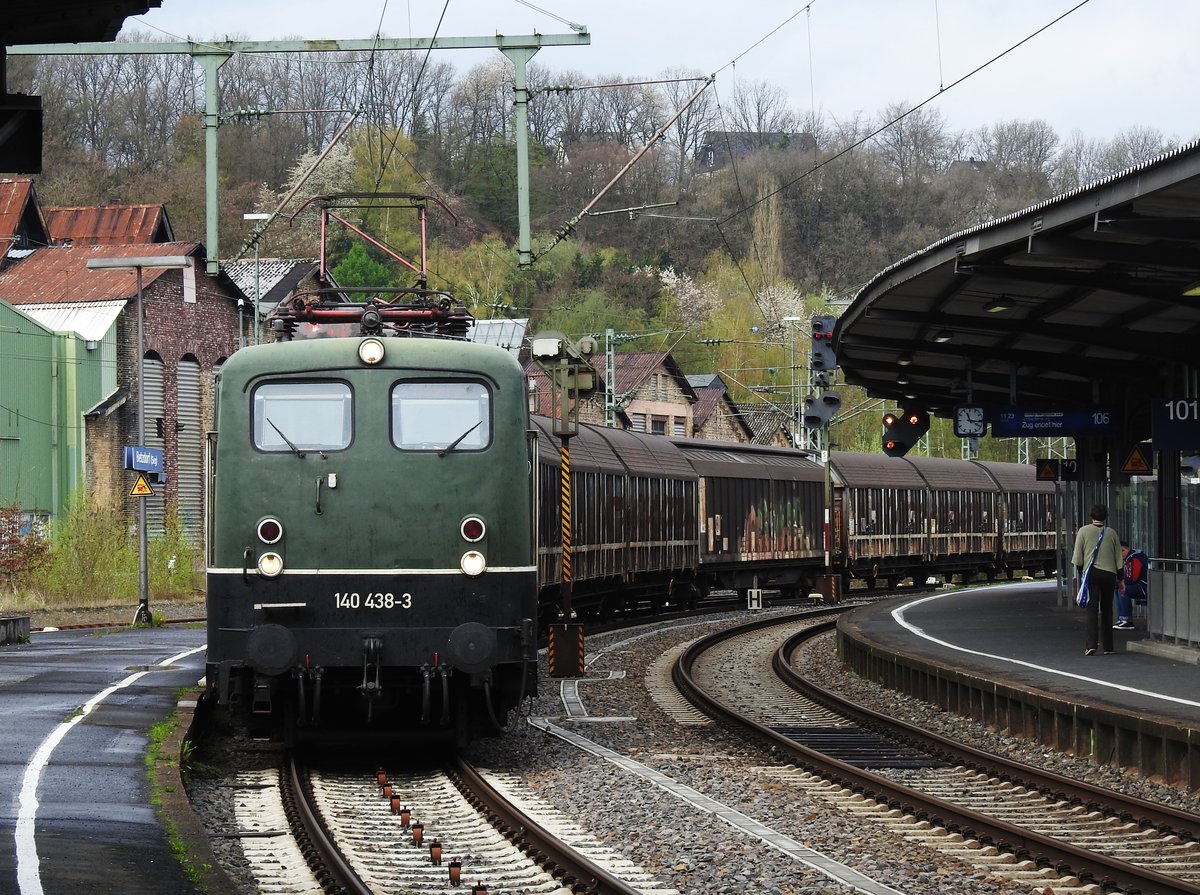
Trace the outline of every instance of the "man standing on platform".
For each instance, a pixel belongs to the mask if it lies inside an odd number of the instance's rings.
[[[1119,536],[1105,524],[1108,514],[1107,506],[1097,503],[1090,509],[1091,524],[1080,526],[1076,536],[1072,561],[1081,579],[1086,571],[1088,588],[1087,617],[1085,632],[1085,655],[1094,656],[1101,641],[1105,654],[1113,652],[1112,620],[1114,595],[1122,566],[1120,551]]]

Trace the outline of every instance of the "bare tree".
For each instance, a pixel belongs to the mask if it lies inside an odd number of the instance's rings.
[[[1075,130],[1064,144],[1057,157],[1052,182],[1055,192],[1062,193],[1081,187],[1103,176],[1105,167],[1102,157],[1104,149],[1099,140],[1086,137],[1080,130]]]
[[[922,108],[910,112],[905,102],[886,106],[879,117],[882,124],[894,120],[874,138],[873,144],[882,159],[894,173],[896,180],[902,191],[909,190],[920,184],[927,184],[947,169],[952,157],[952,141],[948,134],[942,113],[938,109]]]
[[[1157,129],[1136,125],[1120,130],[1113,139],[1100,153],[1100,163],[1104,174],[1113,174],[1130,167],[1144,163],[1173,148],[1173,144]]]
[[[543,136],[542,143],[557,142],[564,150],[591,135],[586,132],[587,123],[596,117],[591,111],[596,99],[593,91],[582,88],[594,83],[578,71],[569,70],[555,75],[539,72],[539,92],[531,102],[531,129],[536,128]],[[547,91],[549,86],[556,86],[563,89]],[[540,120],[534,125],[535,113]]]
[[[689,191],[694,173],[694,161],[705,136],[713,127],[716,117],[716,106],[714,96],[709,90],[694,100],[690,106],[679,115],[667,130],[664,141],[675,162],[674,180],[677,194]],[[697,79],[704,76],[698,69],[671,68],[662,73],[661,78],[673,80],[661,87],[664,98],[664,108],[668,115],[675,113],[700,85]]]
[[[781,87],[764,80],[743,81],[739,80],[734,82],[733,88],[724,108],[724,116],[728,129],[747,133],[764,134],[790,134],[795,130],[798,117],[791,107],[786,93]]]
[[[993,210],[993,216],[1027,205],[1048,195],[1051,191],[1050,180],[1059,139],[1053,128],[1043,120],[1026,121],[1012,120],[981,128],[974,133],[974,145],[977,156],[987,163],[989,177],[996,190],[997,205]]]
[[[596,89],[589,109],[590,115],[586,126],[595,139],[611,139],[624,147],[635,148],[646,143],[661,123],[662,104],[659,95],[653,90],[644,85],[624,83],[627,79],[621,75],[601,76],[600,83],[615,85]]]
[[[472,169],[478,149],[496,141],[503,142],[510,131],[509,124],[512,101],[512,76],[510,63],[502,57],[498,56],[471,69],[455,88],[450,99],[451,129],[444,146],[450,168],[460,174]]]

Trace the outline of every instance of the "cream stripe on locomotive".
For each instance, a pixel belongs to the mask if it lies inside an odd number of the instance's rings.
[[[352,575],[356,576],[383,575],[454,575],[462,576],[464,574],[460,568],[449,568],[420,569],[400,568],[368,569],[361,568],[351,569],[284,569],[281,576],[296,575]],[[532,565],[517,567],[488,567],[487,572],[494,573],[535,573],[538,567]],[[240,575],[245,571],[253,572],[252,568],[246,570],[240,568],[208,568],[206,573],[217,575]]]

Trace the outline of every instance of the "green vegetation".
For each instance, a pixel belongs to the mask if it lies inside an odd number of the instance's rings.
[[[33,532],[6,536],[0,543],[0,578],[7,586],[0,594],[0,610],[7,611],[104,606],[135,602],[138,590],[138,556],[136,526],[130,524],[114,509],[100,506],[80,488],[71,499],[65,517],[51,525],[46,539]],[[149,535],[147,555],[151,599],[187,599],[202,590],[201,557],[199,547],[190,541],[176,512],[168,509],[162,531]],[[14,516],[15,508],[0,509],[0,531],[7,531],[5,520]]]
[[[150,801],[155,807],[166,833],[170,850],[180,864],[189,881],[200,891],[206,891],[203,877],[213,869],[207,864],[197,865],[192,861],[187,843],[182,839],[172,816],[163,809],[163,794],[176,791],[173,784],[163,782],[159,770],[164,766],[174,766],[178,764],[176,757],[170,754],[167,748],[177,728],[177,719],[173,713],[167,718],[152,725],[149,734],[150,741],[144,759],[150,786]]]

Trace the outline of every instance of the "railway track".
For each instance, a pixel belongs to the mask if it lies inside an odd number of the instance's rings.
[[[324,892],[328,895],[387,895],[404,892],[464,892],[591,893],[598,895],[678,895],[525,790],[516,775],[476,769],[457,758],[443,770],[374,771],[316,769],[288,756],[282,767],[243,775],[238,782],[238,835],[260,895]]]
[[[672,675],[682,694],[706,712],[750,729],[793,757],[795,767],[757,770],[776,784],[793,785],[866,819],[873,818],[905,836],[941,850],[986,871],[1036,886],[1039,892],[1106,891],[1164,895],[1200,895],[1200,817],[1107,790],[984,753],[846,703],[834,694],[809,685],[791,668],[789,657],[808,639],[827,632],[836,622],[794,618],[765,620],[698,640],[681,655]]]

